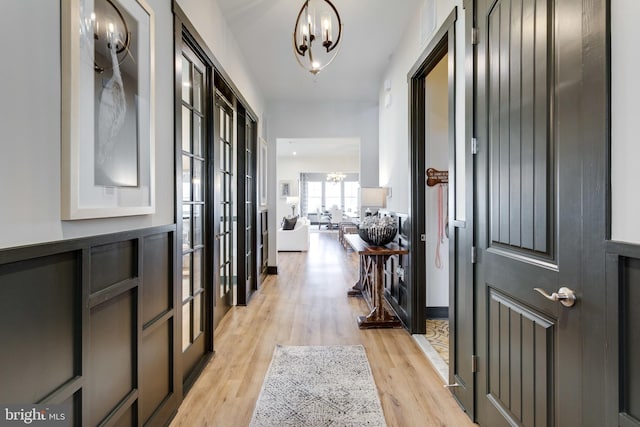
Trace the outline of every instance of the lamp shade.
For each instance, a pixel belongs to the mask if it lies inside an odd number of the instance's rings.
[[[286,198],[286,203],[289,205],[294,205],[298,204],[299,200],[299,197],[295,196],[289,196],[287,197]]]
[[[360,202],[361,206],[379,207],[383,208],[386,207],[386,196],[387,192],[385,188],[381,187],[360,187]]]

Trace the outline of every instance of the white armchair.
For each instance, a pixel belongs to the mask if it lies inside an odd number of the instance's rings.
[[[343,212],[341,209],[337,208],[332,208],[330,211],[330,221],[329,228],[338,228],[339,224],[343,221]]]
[[[283,230],[282,227],[277,230],[277,251],[307,251],[309,247],[309,232],[310,222],[306,217],[302,217],[297,220],[293,230]]]

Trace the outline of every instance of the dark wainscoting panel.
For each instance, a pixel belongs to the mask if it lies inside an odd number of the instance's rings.
[[[104,289],[109,286],[136,276],[136,261],[135,256],[136,252],[135,241],[130,241],[117,242],[98,246],[91,249],[91,292],[93,293]]]
[[[172,303],[172,270],[171,265],[172,261],[172,242],[168,234],[159,234],[145,237],[144,241],[143,264],[143,275],[144,279],[143,292],[143,303],[142,307],[143,319],[143,325],[148,326],[151,321],[166,313],[173,308]]]
[[[92,309],[90,324],[91,334],[89,339],[90,345],[90,359],[89,370],[92,379],[88,383],[88,396],[91,403],[89,408],[90,416],[90,425],[96,425],[114,410],[121,401],[125,399],[134,388],[134,361],[132,357],[135,350],[133,346],[135,333],[135,322],[132,316],[135,309],[135,294],[130,290]]]
[[[80,308],[80,256],[77,250],[64,253],[0,265],[0,341],[2,348],[0,355],[0,403],[13,403],[38,402],[57,389],[80,374],[81,350],[80,334],[74,329]]]
[[[0,403],[26,403],[65,404],[74,425],[167,425],[181,401],[182,391],[178,369],[179,346],[175,346],[176,330],[174,292],[177,286],[174,257],[176,237],[175,224],[106,235],[0,250],[0,340],[2,347],[0,354]]]
[[[606,278],[607,299],[607,334],[608,344],[607,389],[604,394],[607,400],[607,418],[610,424],[626,427],[640,427],[640,367],[638,363],[640,356],[640,300],[640,245],[608,241],[607,246]]]

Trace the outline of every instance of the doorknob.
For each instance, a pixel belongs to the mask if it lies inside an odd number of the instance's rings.
[[[552,301],[560,301],[560,303],[566,307],[572,307],[575,303],[577,299],[575,292],[571,289],[567,287],[561,287],[558,291],[553,293],[550,295],[541,288],[534,288],[534,290],[538,292],[546,298]]]

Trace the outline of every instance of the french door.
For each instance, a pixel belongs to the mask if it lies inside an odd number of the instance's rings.
[[[216,237],[219,247],[217,278],[217,284],[215,292],[214,329],[218,326],[221,320],[234,303],[234,289],[237,285],[237,219],[236,186],[237,176],[236,172],[237,158],[234,133],[236,117],[233,105],[222,93],[218,92],[216,96],[214,117],[216,121],[216,140],[214,157],[218,159],[215,166],[217,170],[219,187],[219,230]]]
[[[181,258],[182,281],[181,286],[182,351],[183,381],[188,382],[208,353],[212,350],[211,327],[207,319],[211,317],[212,305],[210,301],[210,275],[212,251],[206,237],[212,225],[206,220],[210,206],[208,162],[209,149],[206,142],[208,137],[207,92],[211,71],[185,42],[181,54],[181,62],[180,121],[181,129],[179,150],[180,154],[181,176],[177,189],[180,219],[179,226],[182,235]]]

